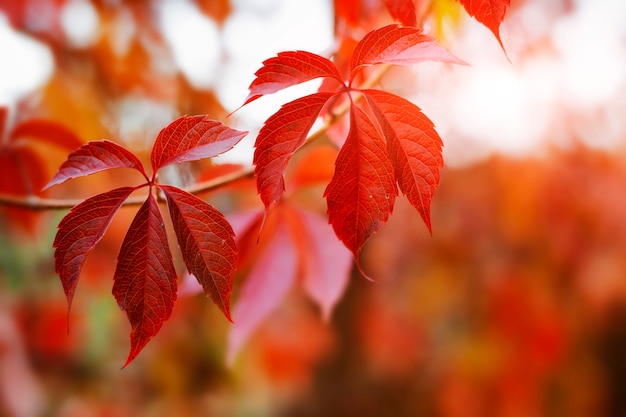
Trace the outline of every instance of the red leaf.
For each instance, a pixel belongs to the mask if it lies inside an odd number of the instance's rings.
[[[435,38],[422,34],[422,30],[414,27],[403,27],[396,24],[392,24],[370,32],[358,43],[352,56],[350,65],[351,71],[350,79],[353,79],[358,69],[363,66],[384,63],[407,66],[428,60],[462,64],[467,64],[453,55],[443,47],[437,44]]]
[[[220,212],[199,198],[175,187],[163,185],[158,185],[166,195],[170,215],[182,254],[183,259],[189,272],[194,275],[202,286],[205,292],[221,310],[229,320],[231,320],[229,307],[232,288],[232,278],[237,265],[237,250],[234,238],[234,233],[230,225]]]
[[[430,215],[430,203],[433,197],[435,188],[439,182],[439,169],[443,166],[442,149],[443,144],[432,123],[414,104],[402,98],[386,92],[377,90],[364,90],[363,92],[374,114],[383,130],[384,135],[387,141],[388,152],[395,171],[395,177],[402,192],[419,212],[431,232]]]
[[[134,187],[123,187],[103,193],[87,199],[74,207],[61,221],[53,245],[54,249],[55,269],[60,277],[68,303],[68,311],[71,306],[72,300],[79,277],[87,255],[103,236],[113,217],[126,199],[135,189]]]
[[[503,50],[505,50],[500,37],[499,30],[500,25],[504,18],[508,6],[510,6],[510,0],[459,0],[466,10],[468,14],[487,27],[493,33]]]
[[[303,230],[306,235],[305,240],[307,244],[306,253],[299,258],[304,264],[304,288],[312,299],[320,306],[323,318],[328,322],[334,307],[343,294],[347,286],[352,265],[352,257],[350,252],[337,240],[333,231],[327,221],[320,216],[303,210],[298,210],[297,212]]]
[[[252,334],[269,314],[276,308],[292,286],[297,272],[297,255],[287,229],[283,222],[278,221],[271,241],[265,246],[262,254],[254,264],[241,288],[240,294],[234,307],[233,314],[234,321],[229,334],[227,352],[227,362],[232,364],[237,354]]]
[[[279,200],[285,189],[284,184],[284,175],[288,162],[295,151],[304,144],[308,133],[326,102],[335,94],[329,93],[316,93],[292,101],[284,105],[265,122],[256,140],[254,156],[255,172],[257,183],[257,188],[261,198],[266,207]]]
[[[400,22],[406,26],[416,26],[417,20],[415,10],[415,5],[413,0],[383,0],[389,12],[393,19]]]
[[[343,83],[342,77],[334,64],[328,59],[312,53],[304,51],[289,51],[279,53],[277,56],[264,61],[262,67],[255,73],[256,77],[249,87],[250,92],[243,105],[250,103],[263,95],[274,93],[290,86],[321,77],[330,77],[336,79],[339,83]]]
[[[147,200],[140,208],[132,222],[122,244],[114,277],[113,294],[122,310],[126,312],[132,328],[130,334],[131,348],[125,366],[132,362],[147,343],[159,330],[171,314],[177,291],[176,274],[168,244],[164,223],[154,196],[150,193]]]
[[[339,153],[335,164],[336,168],[334,175],[325,192],[327,199],[329,221],[332,225],[338,238],[351,250],[358,265],[358,253],[368,238],[385,224],[392,210],[397,191],[392,165],[386,152],[384,140],[364,112],[356,106],[351,106],[351,124],[349,133],[345,143]]]
[[[36,139],[39,141],[52,144],[66,149],[73,150],[81,146],[83,142],[75,133],[61,124],[52,121],[37,119],[31,119],[15,126],[9,136],[9,141],[14,142],[25,137]]]
[[[43,189],[46,189],[52,186],[60,184],[70,179],[89,175],[106,170],[116,168],[130,168],[138,170],[146,179],[148,179],[141,162],[135,155],[125,148],[113,142],[106,140],[100,140],[98,141],[90,141],[71,153],[62,165],[57,173],[52,179]]]
[[[213,157],[229,150],[239,142],[247,133],[229,128],[218,121],[210,120],[204,114],[194,116],[182,116],[161,130],[154,144],[151,156],[152,168],[154,172],[166,165],[198,160]]]

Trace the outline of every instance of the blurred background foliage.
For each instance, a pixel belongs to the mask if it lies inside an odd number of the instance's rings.
[[[560,136],[558,145],[543,144],[540,152],[518,155],[497,152],[446,167],[432,206],[432,237],[415,211],[401,198],[387,226],[365,247],[361,263],[377,283],[366,281],[355,270],[346,293],[327,324],[322,320],[317,306],[295,289],[254,336],[231,367],[224,365],[228,323],[203,295],[181,291],[170,320],[130,367],[120,370],[128,348],[128,323],[110,294],[115,255],[136,208],[123,208],[102,240],[88,258],[68,321],[66,300],[54,269],[51,243],[62,211],[37,212],[0,208],[0,415],[20,417],[127,416],[418,416],[431,417],[626,416],[626,172],[624,124],[611,118],[611,134],[622,138],[609,147],[589,147],[589,139],[559,125],[546,133]],[[53,70],[39,87],[10,99],[4,138],[21,122],[41,118],[71,129],[82,141],[104,138],[120,141],[145,159],[154,135],[176,115],[205,113],[232,126],[242,122],[216,91],[220,77],[200,89],[181,69],[157,22],[155,10],[168,1],[0,0],[0,10],[11,28],[46,45],[53,57]],[[334,10],[346,19],[342,27],[335,16],[335,29],[344,33],[377,24],[386,18],[378,2],[336,2]],[[75,181],[43,195],[58,198],[82,198],[131,180],[124,170]],[[61,19],[69,4],[87,4],[98,19],[98,33],[83,44],[64,30]],[[249,6],[263,13],[271,2],[198,0],[192,5],[221,29],[233,14]],[[245,181],[205,197],[227,213],[258,205],[252,183]],[[422,9],[439,37],[464,21],[456,2],[439,0]],[[64,159],[64,153],[25,139],[37,157],[37,181],[50,176]],[[452,158],[473,144],[452,128],[442,135]],[[207,177],[211,162],[186,167],[181,183]],[[399,72],[382,83],[411,91],[408,72]],[[12,171],[0,183],[3,193],[27,191],[11,188],[19,176]],[[521,61],[532,52],[515,49],[516,39],[504,32],[503,39]],[[606,120],[602,109],[587,114],[589,121]],[[527,3],[537,7],[558,2],[513,2],[513,11]],[[563,1],[560,13],[570,13],[578,2]],[[545,40],[534,39],[534,47],[544,51]],[[11,155],[4,139],[0,156]],[[229,60],[225,46],[218,59]],[[246,82],[234,94],[245,94]],[[319,197],[324,187],[311,191]]]

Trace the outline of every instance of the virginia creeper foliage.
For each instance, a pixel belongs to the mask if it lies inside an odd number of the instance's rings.
[[[284,105],[266,121],[256,140],[254,160],[258,191],[266,209],[279,200],[285,190],[283,177],[291,156],[304,144],[309,131],[324,107],[336,96],[346,94],[351,102],[349,134],[337,157],[335,173],[325,192],[328,203],[328,217],[338,237],[353,254],[358,266],[358,255],[365,242],[384,225],[392,211],[398,187],[418,210],[430,230],[429,208],[443,162],[441,154],[442,143],[431,122],[414,104],[390,93],[369,89],[360,89],[352,83],[359,71],[366,67],[378,64],[411,65],[427,60],[433,60],[460,64],[464,63],[436,43],[435,39],[422,33],[420,29],[392,24],[368,33],[355,47],[345,81],[339,69],[328,59],[308,52],[296,51],[280,54],[265,61],[250,86],[250,93],[244,105],[266,94],[275,92],[293,85],[321,77],[329,77],[339,82],[339,88],[333,92],[319,92],[295,100]],[[357,104],[353,97],[354,92],[366,97],[365,104]]]
[[[69,311],[86,258],[103,237],[116,214],[134,192],[143,189],[146,195],[122,242],[113,279],[113,296],[130,321],[130,351],[124,367],[131,362],[170,317],[177,294],[177,275],[160,203],[165,203],[185,267],[229,321],[234,272],[242,266],[248,271],[232,316],[235,322],[229,340],[228,356],[231,360],[260,322],[276,307],[301,274],[304,291],[317,303],[326,319],[346,287],[350,256],[360,270],[359,253],[369,238],[387,222],[400,191],[420,214],[429,231],[431,203],[443,163],[442,142],[432,122],[415,104],[401,97],[366,84],[372,65],[410,66],[425,61],[466,64],[418,28],[421,12],[412,0],[382,0],[390,17],[397,22],[368,31],[359,42],[344,35],[334,60],[304,50],[284,51],[264,61],[256,73],[242,107],[260,98],[298,84],[322,78],[319,91],[288,102],[266,120],[256,139],[253,161],[257,192],[265,208],[249,216],[237,233],[222,213],[188,191],[158,182],[158,171],[164,167],[214,157],[230,150],[247,134],[202,115],[179,117],[160,131],[151,150],[149,172],[136,154],[108,139],[84,143],[63,126],[39,119],[19,124],[8,132],[6,108],[0,108],[0,164],[18,177],[0,180],[0,191],[10,195],[34,196],[68,180],[118,168],[134,169],[144,178],[143,183],[121,187],[92,196],[74,206],[61,221],[53,244],[55,265],[67,299]],[[314,123],[324,117],[332,118],[339,104],[348,106],[348,132],[326,162],[335,167],[297,176],[286,184],[296,188],[324,181],[328,222],[285,198],[285,173],[294,155],[307,141]],[[510,0],[459,0],[468,13],[491,30],[502,47],[499,30]],[[26,138],[72,151],[44,188],[46,174],[41,167],[41,157],[22,141]],[[358,27],[362,15],[374,16],[378,10],[368,2],[357,0],[334,1],[336,22],[343,22],[349,27]]]
[[[131,224],[122,244],[114,277],[113,294],[122,310],[126,312],[131,325],[131,349],[125,365],[131,362],[170,316],[177,292],[177,276],[170,251],[164,222],[155,195],[158,190],[165,195],[172,223],[181,251],[182,257],[190,273],[196,277],[206,293],[230,321],[229,303],[236,260],[234,236],[232,229],[221,213],[207,203],[179,188],[158,183],[157,171],[167,165],[213,157],[230,149],[248,133],[229,128],[202,115],[180,117],[163,129],[156,138],[151,154],[152,176],[148,176],[140,160],[126,148],[107,140],[89,142],[69,155],[47,187],[63,183],[67,180],[115,168],[131,168],[141,173],[147,182],[137,186],[120,188],[91,197],[73,208],[60,223],[54,243],[55,251],[55,268],[60,277],[70,306],[82,268],[88,254],[102,237],[116,212],[132,192],[140,188],[148,188],[148,195]]]

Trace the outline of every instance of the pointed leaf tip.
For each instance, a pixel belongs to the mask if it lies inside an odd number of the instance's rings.
[[[422,33],[422,30],[415,27],[403,26],[392,24],[367,33],[357,45],[353,53],[350,64],[351,76],[352,80],[360,67],[384,63],[407,66],[430,60],[458,64],[467,65],[466,62],[456,57],[445,48],[437,43],[435,38]]]
[[[62,164],[57,173],[44,188],[44,190],[51,187],[62,183],[70,179],[86,176],[109,169],[120,168],[129,168],[137,170],[147,179],[147,176],[141,162],[132,152],[118,144],[108,140],[89,141],[76,150],[70,153],[66,161]]]
[[[256,77],[249,87],[250,92],[243,105],[243,106],[251,102],[264,95],[275,93],[288,87],[318,78],[323,77],[331,77],[343,83],[341,75],[334,64],[328,59],[313,53],[304,51],[287,51],[278,53],[276,57],[270,58],[264,61],[262,67],[255,73]]]
[[[177,291],[177,277],[169,247],[164,223],[154,196],[150,193],[147,199],[137,212],[122,243],[114,276],[113,294],[119,306],[126,314],[131,325],[130,339],[131,347],[125,366],[132,362],[145,346],[158,332],[171,314]]]
[[[508,7],[510,6],[510,0],[459,0],[469,15],[473,17],[489,29],[494,35],[506,55],[506,51],[502,42],[499,31],[500,25],[504,18]]]

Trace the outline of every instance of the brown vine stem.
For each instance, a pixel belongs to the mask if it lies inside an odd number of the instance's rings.
[[[72,208],[83,201],[79,199],[60,199],[44,198],[32,195],[30,196],[13,196],[0,193],[0,206],[5,206],[14,207],[36,211],[59,210],[66,210]],[[212,191],[224,186],[254,175],[254,167],[243,167],[240,171],[227,174],[214,179],[194,184],[185,190],[192,194],[201,194]],[[336,121],[346,114],[349,109],[349,103],[345,102],[334,112],[333,116],[324,121],[323,125],[308,136],[305,144],[309,144],[319,138],[323,136],[327,129]],[[380,65],[377,71],[373,72],[363,84],[359,88],[363,89],[370,88],[380,81],[391,65]],[[123,206],[137,206],[143,204],[146,198],[145,196],[134,196],[129,198],[124,202]],[[361,96],[355,98],[357,101]]]

